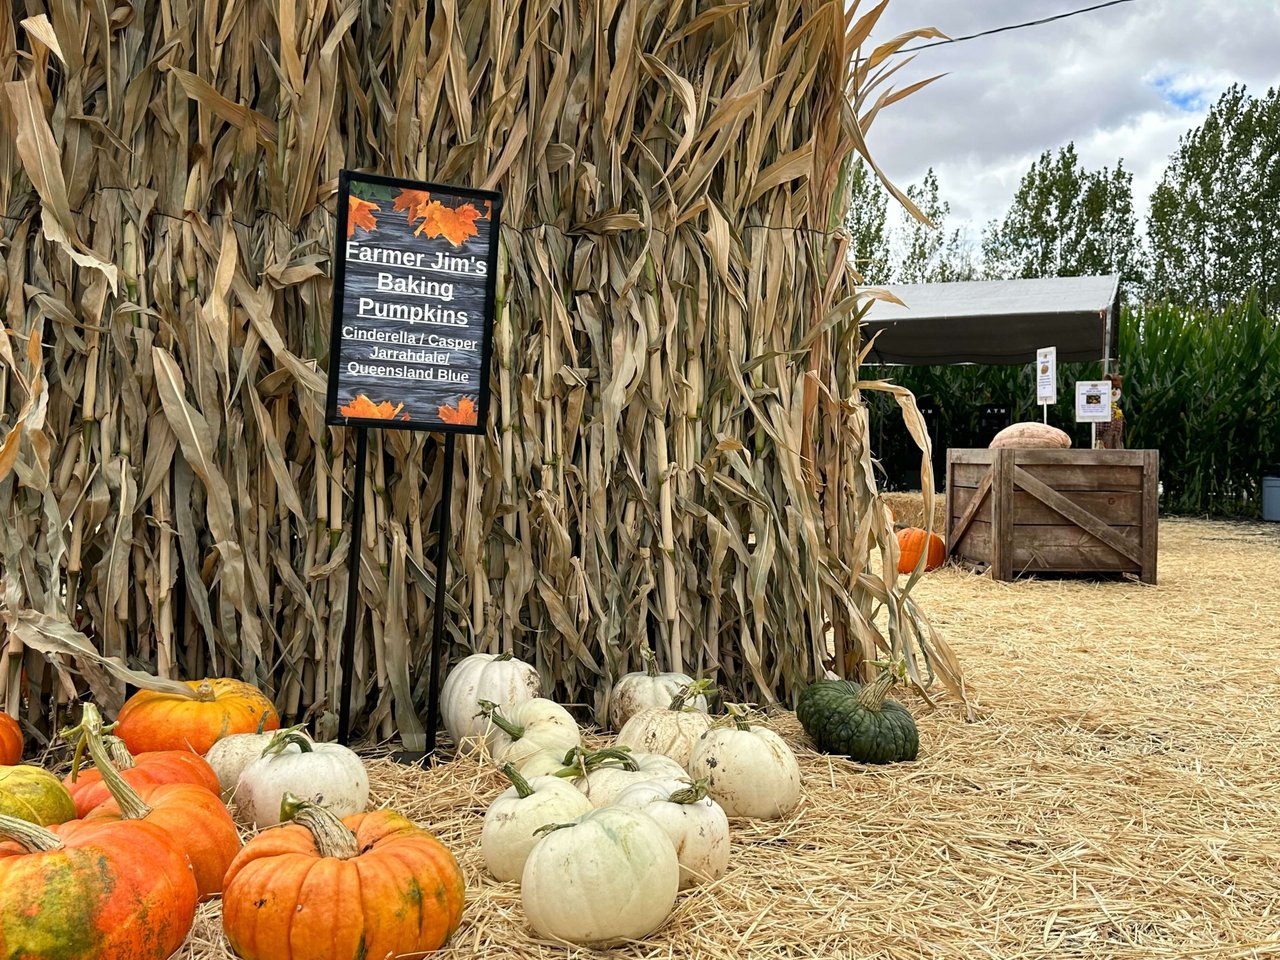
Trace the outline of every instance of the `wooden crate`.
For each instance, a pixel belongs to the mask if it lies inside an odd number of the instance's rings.
[[[1022,573],[1055,572],[1084,573],[1110,572],[1138,574],[1144,582],[1155,583],[1157,564],[1157,505],[1158,450],[950,449],[947,460],[946,520],[948,554],[974,565],[989,565],[997,579],[1010,580]]]

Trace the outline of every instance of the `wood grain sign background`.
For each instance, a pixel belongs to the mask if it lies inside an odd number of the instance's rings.
[[[488,374],[493,322],[501,196],[491,192],[346,172],[340,176],[333,320],[326,415],[328,423],[473,433],[483,432],[488,406]]]

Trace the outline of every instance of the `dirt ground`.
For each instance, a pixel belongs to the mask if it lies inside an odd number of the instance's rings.
[[[814,753],[789,715],[773,723],[797,748],[804,776],[805,800],[787,820],[769,823],[734,821],[731,872],[714,885],[682,894],[668,924],[646,941],[595,954],[537,941],[526,927],[516,885],[486,879],[477,848],[483,810],[505,784],[491,769],[465,758],[425,772],[374,761],[375,796],[430,825],[456,852],[468,876],[468,904],[462,927],[440,957],[817,958],[1244,958],[1280,954],[1280,526],[1163,519],[1158,585],[1062,579],[1001,583],[951,567],[927,575],[916,595],[955,648],[966,670],[977,719],[967,724],[955,704],[928,713],[919,699],[903,698],[919,715],[922,749],[917,762],[873,769]],[[217,903],[204,906],[183,958],[229,957],[218,935]]]

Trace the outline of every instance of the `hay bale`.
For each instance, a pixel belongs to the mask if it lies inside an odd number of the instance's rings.
[[[918,491],[912,492],[894,492],[882,494],[882,499],[893,512],[896,524],[900,526],[917,527],[926,527],[923,492]],[[934,532],[942,535],[945,528],[945,494],[939,493],[934,497],[933,526]]]

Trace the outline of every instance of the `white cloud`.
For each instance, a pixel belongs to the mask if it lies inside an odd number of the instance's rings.
[[[1074,141],[1082,162],[1089,167],[1114,166],[1119,158],[1134,175],[1135,206],[1144,217],[1148,199],[1180,137],[1202,121],[1205,112],[1231,83],[1242,82],[1257,96],[1280,84],[1280,60],[1275,51],[1280,34],[1280,5],[1272,0],[1134,0],[1064,20],[924,50],[894,78],[900,87],[938,72],[948,75],[882,113],[869,134],[869,144],[880,165],[899,184],[919,181],[930,165],[936,170],[943,199],[952,203],[952,222],[976,236],[984,223],[1003,214],[1021,176],[1040,153]],[[1048,16],[1091,5],[1089,0],[892,0],[871,38],[872,46],[913,27],[934,26],[953,37]]]

